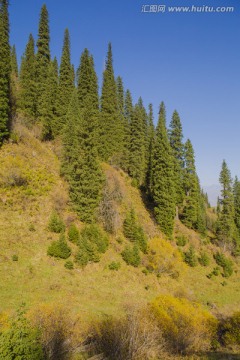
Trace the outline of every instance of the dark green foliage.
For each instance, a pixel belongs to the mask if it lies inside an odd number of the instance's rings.
[[[18,260],[18,255],[14,254],[12,257],[12,261],[13,261],[17,262]]]
[[[17,78],[18,78],[18,65],[17,61],[16,48],[14,44],[11,48],[11,70],[13,75]]]
[[[16,113],[17,109],[18,93],[18,64],[17,62],[16,49],[14,44],[11,48],[11,68],[10,87],[10,98],[11,114],[12,118]]]
[[[82,267],[86,266],[90,262],[100,262],[100,254],[105,252],[108,247],[108,236],[96,225],[92,224],[87,226],[81,231],[80,235],[80,239],[78,243],[79,247],[79,250],[75,257],[75,261]]]
[[[48,64],[47,78],[45,82],[44,92],[41,101],[41,120],[43,128],[42,131],[42,140],[52,140],[57,133],[57,110],[58,78],[58,64],[56,58]]]
[[[70,270],[74,269],[74,265],[72,261],[71,260],[67,260],[64,265],[65,268],[69,270]]]
[[[148,124],[147,133],[147,139],[148,139],[146,155],[147,157],[147,162],[146,181],[146,187],[148,194],[151,194],[152,174],[152,163],[153,149],[155,130],[153,120],[153,109],[152,104],[149,104]]]
[[[197,266],[197,258],[194,247],[193,248],[192,244],[187,252],[184,252],[184,260],[190,267],[194,267]]]
[[[176,237],[176,244],[179,246],[183,247],[187,244],[188,240],[184,235],[180,235]]]
[[[147,166],[146,161],[146,155],[147,145],[146,140],[147,132],[146,134],[147,126],[147,117],[146,112],[143,106],[141,98],[135,106],[133,110],[132,115],[130,126],[130,135],[129,158],[129,173],[132,178],[137,182],[138,186],[143,185],[145,182]]]
[[[206,216],[205,201],[203,195],[201,191],[198,177],[196,173],[194,151],[190,140],[188,139],[185,144],[184,151],[184,157],[185,165],[183,177],[184,195],[183,210],[180,215],[180,218],[185,225],[190,228],[197,230],[202,233],[204,233],[206,229]]]
[[[200,258],[199,256],[198,261],[201,266],[208,266],[210,263],[210,259],[206,252],[201,252],[200,254]]]
[[[49,26],[49,20],[48,11],[45,4],[41,7],[41,11],[38,32],[37,48],[36,61],[36,81],[37,87],[36,85],[37,95],[37,115],[41,117],[46,115],[46,111],[44,101],[45,103],[46,92],[49,89],[46,89],[47,80],[49,75],[48,71],[50,60],[50,49],[49,45],[50,41]]]
[[[48,230],[52,232],[59,233],[64,232],[65,230],[65,225],[63,221],[59,215],[58,215],[56,211],[54,211],[51,215],[48,225]]]
[[[184,198],[183,180],[184,158],[184,146],[182,140],[183,140],[182,127],[181,121],[178,112],[175,110],[173,113],[172,118],[170,123],[169,138],[170,143],[174,159],[174,170],[173,168],[174,176],[175,187],[176,199],[177,206],[181,206]]]
[[[111,262],[108,266],[109,269],[112,270],[118,271],[119,270],[121,266],[120,262],[112,261],[114,262]]]
[[[166,115],[164,102],[160,104],[159,118],[154,141],[152,161],[152,175],[151,194],[154,201],[154,211],[157,223],[159,224],[160,228],[167,236],[171,237],[173,232],[175,213],[176,213],[174,180],[173,173],[173,158],[167,134],[166,125]]]
[[[62,53],[60,66],[59,73],[59,78],[58,97],[57,104],[58,118],[55,125],[56,131],[56,135],[62,132],[65,122],[65,117],[68,111],[70,102],[72,97],[72,93],[74,88],[74,83],[73,74],[70,56],[70,43],[69,32],[67,28],[64,33],[64,39]]]
[[[61,234],[58,241],[53,241],[51,244],[48,248],[47,253],[50,257],[51,256],[59,258],[66,259],[71,255],[71,250],[66,243],[64,234]]]
[[[233,251],[234,256],[236,256],[240,255],[240,183],[237,177],[236,176],[233,188],[234,204],[234,219],[236,230],[236,235],[234,236],[235,248]]]
[[[239,311],[234,313],[230,316],[224,319],[223,319],[219,322],[218,329],[219,342],[223,345],[225,346],[230,345],[240,345],[240,313]]]
[[[23,113],[32,118],[32,122],[36,117],[37,112],[36,107],[36,70],[35,49],[34,40],[32,35],[30,34],[28,43],[27,44],[25,52],[22,58],[21,66],[20,71],[20,79],[19,102],[19,106]]]
[[[62,165],[62,174],[65,176],[69,183],[69,188],[70,198],[74,208],[82,221],[91,222],[96,218],[96,210],[100,201],[103,182],[103,174],[97,157],[96,148],[94,144],[91,121],[88,122],[87,110],[81,113],[78,104],[78,98],[76,92],[74,92],[69,108],[66,119],[66,125],[64,128],[63,142],[64,150]]]
[[[218,253],[214,254],[214,258],[217,264],[223,268],[223,276],[227,278],[231,276],[233,273],[233,261],[232,263],[231,259],[227,258],[223,253],[217,252]]]
[[[140,265],[141,260],[139,250],[137,246],[136,245],[132,246],[127,245],[124,250],[123,250],[121,254],[123,259],[127,264],[132,266],[137,267]]]
[[[39,335],[40,335],[38,331],[32,328],[28,321],[24,315],[24,312],[21,308],[17,313],[15,317],[11,320],[10,327],[0,333],[0,349],[1,359],[8,360],[35,360],[33,359],[43,360],[44,358],[42,348],[40,344]]]
[[[103,75],[103,81],[101,99],[101,107],[99,127],[100,134],[99,151],[100,156],[104,160],[111,160],[113,163],[118,165],[122,156],[124,144],[124,127],[122,119],[120,115],[118,103],[117,88],[114,76],[112,53],[111,43],[110,45],[109,43],[108,48],[107,58]]]
[[[68,230],[68,237],[69,241],[73,242],[73,243],[77,244],[80,238],[80,233],[78,229],[75,224],[71,224]]]
[[[146,253],[147,249],[147,239],[141,226],[138,224],[135,212],[133,208],[128,212],[123,224],[123,232],[125,237],[136,244],[138,247],[139,245],[140,250]]]
[[[8,0],[1,0],[0,3],[0,147],[4,139],[5,139],[9,136],[10,124],[10,116],[11,112],[10,103],[10,87],[11,65],[11,61],[9,39],[9,25],[8,4]]]
[[[234,221],[234,199],[232,187],[232,181],[230,172],[224,159],[222,166],[219,181],[222,187],[221,193],[220,206],[220,211],[218,215],[217,226],[217,234],[218,238],[222,245],[226,246],[233,243],[236,235],[236,227]]]

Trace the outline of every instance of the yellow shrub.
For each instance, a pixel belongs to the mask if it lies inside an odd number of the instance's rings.
[[[217,322],[215,318],[198,304],[196,303],[192,303],[188,300],[183,298],[175,298],[169,295],[161,295],[152,302],[151,307],[158,321],[159,327],[163,331],[163,335],[172,349],[177,352],[184,353],[207,349],[210,344],[216,328]]]
[[[149,248],[148,253],[145,259],[147,264],[146,265],[148,269],[159,275],[164,273],[176,278],[183,272],[186,266],[183,262],[181,255],[178,250],[171,245],[168,241],[155,237],[149,241]]]

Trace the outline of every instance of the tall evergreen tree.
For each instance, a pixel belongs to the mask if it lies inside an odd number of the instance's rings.
[[[32,118],[32,122],[36,117],[36,69],[35,50],[34,39],[31,33],[27,44],[25,52],[22,58],[21,66],[20,71],[20,81],[19,102],[19,106],[23,113]]]
[[[119,75],[116,80],[117,91],[118,105],[119,110],[120,114],[124,115],[124,92],[123,81],[121,77]]]
[[[69,106],[71,100],[72,94],[74,88],[73,69],[71,64],[70,49],[70,41],[69,32],[66,28],[64,35],[64,39],[60,66],[59,77],[58,101],[58,121],[56,124],[56,128],[58,135],[62,130],[64,125],[65,119]]]
[[[148,145],[146,153],[147,155],[147,163],[146,182],[146,188],[149,195],[151,192],[150,185],[151,187],[152,169],[152,155],[154,140],[154,136],[155,132],[153,114],[153,108],[152,104],[149,104],[148,123]]]
[[[62,171],[69,183],[69,189],[70,195],[74,208],[82,221],[90,222],[94,220],[96,215],[96,210],[100,200],[103,182],[103,175],[97,157],[96,148],[93,142],[92,132],[87,128],[86,123],[88,121],[87,112],[84,112],[85,119],[78,105],[79,99],[75,90],[66,116],[66,123],[64,127],[63,137],[64,151],[64,155]]]
[[[8,0],[0,0],[0,147],[3,142],[3,140],[7,138],[9,134],[10,128],[10,117],[11,113],[10,102],[10,87],[11,65],[10,49],[9,40],[9,25],[8,4]]]
[[[94,67],[94,62],[93,58],[89,53],[89,52],[86,48],[81,55],[80,65],[77,74],[77,90],[79,102],[79,106],[82,114],[82,118],[87,120],[83,122],[84,129],[83,129],[88,137],[90,136],[94,146],[97,146],[98,140],[99,107],[98,86],[98,81],[96,73]]]
[[[132,121],[133,113],[133,106],[132,97],[130,91],[127,89],[125,94],[124,101],[123,116],[124,114],[124,142],[123,157],[124,161],[122,162],[121,166],[124,171],[129,172],[130,153],[131,141],[130,142],[131,136],[131,131],[130,129]]]
[[[234,186],[233,185],[234,203],[234,216],[235,224],[237,228],[237,229],[240,236],[240,182],[237,177],[235,177]]]
[[[184,153],[183,155],[184,146],[182,140],[183,140],[182,127],[181,121],[178,112],[175,110],[173,113],[172,118],[170,124],[169,135],[169,139],[173,154],[174,158],[174,179],[175,183],[176,201],[178,207],[182,205],[183,199],[184,197],[183,180],[184,158],[183,160]]]
[[[222,187],[220,200],[221,208],[217,223],[217,234],[218,238],[223,245],[225,247],[233,244],[234,239],[236,235],[236,229],[234,221],[234,199],[232,185],[232,180],[230,171],[228,168],[225,160],[223,160],[222,167],[220,174],[219,181]]]
[[[185,163],[184,174],[184,180],[183,178],[185,196],[182,213],[180,217],[183,223],[188,227],[195,229],[197,229],[198,219],[198,213],[199,189],[200,189],[199,185],[199,181],[196,172],[194,150],[191,141],[188,139],[185,144],[184,149],[184,159]]]
[[[111,44],[109,44],[108,49],[107,58],[103,75],[103,81],[101,99],[101,105],[100,122],[99,126],[100,130],[100,141],[101,145],[99,149],[100,156],[104,160],[110,160],[111,162],[119,164],[119,160],[122,156],[123,151],[124,133],[122,119],[119,115],[118,99],[117,92],[116,82],[115,82],[113,66],[112,51]]]
[[[146,160],[145,156],[146,152],[146,147],[144,135],[143,120],[143,111],[141,101],[134,106],[130,127],[130,144],[129,151],[130,149],[129,156],[129,175],[135,180],[137,185],[139,186],[144,184],[146,171]]]
[[[171,237],[174,229],[175,207],[175,195],[173,171],[173,157],[167,134],[166,125],[166,113],[163,101],[160,106],[159,117],[154,141],[152,161],[152,184],[151,188],[152,192],[152,197],[155,205],[154,209],[156,220],[162,230],[167,236]]]
[[[16,49],[14,44],[11,48],[11,73],[10,90],[11,88],[10,97],[10,103],[12,114],[13,116],[16,112],[17,107],[17,103],[18,79],[18,64],[17,62]]]
[[[44,96],[42,100],[42,123],[43,127],[42,132],[42,136],[43,140],[49,140],[53,139],[57,132],[56,126],[57,118],[57,105],[58,83],[58,65],[56,56],[53,61],[49,62],[48,69],[47,79],[44,92]]]
[[[45,90],[48,74],[48,70],[50,59],[50,47],[49,20],[48,11],[46,5],[44,4],[41,9],[38,33],[37,47],[36,62],[36,70],[37,92],[37,110],[38,116],[42,116],[45,110],[43,105],[45,94]]]

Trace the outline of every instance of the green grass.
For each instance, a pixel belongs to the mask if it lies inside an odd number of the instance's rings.
[[[220,276],[209,280],[206,276],[216,265],[211,255],[211,264],[205,268],[199,265],[195,268],[186,267],[186,271],[176,280],[164,275],[159,278],[152,274],[146,276],[142,271],[143,267],[136,269],[125,264],[121,258],[120,253],[126,242],[119,244],[113,236],[109,249],[102,257],[100,263],[87,265],[85,269],[75,267],[71,271],[64,267],[65,261],[47,257],[47,248],[52,241],[58,239],[59,235],[51,233],[46,229],[52,211],[55,207],[67,223],[73,218],[80,228],[84,225],[77,221],[76,216],[68,206],[67,186],[59,175],[60,164],[58,159],[51,148],[55,144],[44,144],[35,139],[28,130],[22,127],[22,140],[20,144],[8,144],[3,146],[0,152],[0,286],[0,312],[6,310],[15,310],[24,301],[28,307],[36,306],[40,303],[58,303],[70,308],[75,313],[82,313],[88,322],[90,318],[104,314],[121,315],[127,305],[132,302],[145,304],[161,293],[183,294],[208,306],[225,313],[232,312],[238,308],[240,299],[239,278],[239,272],[226,280],[227,286],[220,285],[225,279]],[[140,223],[148,236],[161,235],[150,215],[144,206],[139,190],[132,187],[130,178],[123,173],[112,168],[108,165],[104,165],[104,170],[109,178],[117,178],[123,197],[122,202],[119,206],[120,220],[123,220],[127,211],[133,205]],[[27,186],[7,186],[4,179],[13,166],[18,166],[19,170],[27,179]],[[178,232],[185,234],[199,253],[202,240],[193,232],[178,224]],[[117,271],[110,271],[108,265],[113,261],[121,262],[121,268]],[[213,253],[214,247],[210,245],[206,248],[209,255]],[[78,250],[74,244],[68,243],[74,253]],[[18,255],[18,261],[11,260],[13,255]],[[72,255],[69,259],[74,260]],[[121,232],[116,236],[121,236]]]

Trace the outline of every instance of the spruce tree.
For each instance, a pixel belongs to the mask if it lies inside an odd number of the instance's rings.
[[[123,81],[121,77],[119,75],[116,80],[117,91],[118,105],[119,110],[120,114],[124,115],[124,92]]]
[[[182,140],[183,138],[182,130],[182,126],[180,118],[178,112],[175,110],[173,113],[172,118],[170,124],[169,135],[169,139],[173,154],[174,158],[174,179],[175,183],[176,201],[179,208],[182,204],[184,196],[183,183],[183,173],[184,165],[183,152],[184,148]]]
[[[173,162],[173,157],[167,134],[166,125],[166,113],[163,101],[160,106],[159,117],[153,146],[152,167],[152,184],[151,188],[152,192],[152,196],[154,203],[154,211],[157,223],[159,224],[160,228],[167,236],[171,237],[174,229],[175,207],[175,191],[174,187]]]
[[[233,185],[234,203],[234,218],[235,224],[237,228],[239,234],[240,236],[240,182],[236,176],[235,178],[234,185]]]
[[[5,139],[9,136],[10,126],[10,117],[11,113],[10,102],[10,87],[11,65],[11,61],[9,39],[9,25],[8,4],[8,0],[0,0],[0,147],[2,144],[4,139]]]
[[[71,99],[74,86],[73,69],[71,64],[70,49],[70,41],[69,32],[66,28],[64,35],[64,39],[62,52],[60,68],[59,73],[59,77],[58,100],[57,104],[58,112],[58,119],[56,123],[56,130],[57,134],[60,134],[63,128],[65,121],[65,117],[67,113]]]
[[[65,176],[69,183],[69,188],[70,198],[73,204],[73,206],[82,221],[90,222],[95,219],[96,211],[100,201],[103,182],[103,175],[97,158],[96,147],[94,146],[93,139],[92,125],[89,121],[87,110],[83,113],[79,107],[79,100],[76,91],[74,91],[67,115],[66,116],[66,123],[63,134],[64,156],[62,168],[62,172]]]
[[[148,137],[148,144],[146,153],[147,157],[147,163],[146,182],[146,189],[148,194],[150,195],[151,191],[150,187],[151,185],[152,179],[151,181],[152,175],[152,154],[154,141],[154,137],[155,131],[153,119],[153,108],[152,104],[149,104],[148,123],[148,127],[147,131]]]
[[[54,60],[49,63],[48,68],[47,78],[44,92],[44,96],[42,100],[42,136],[43,140],[49,140],[53,139],[57,132],[56,126],[57,116],[57,105],[58,83],[58,65],[57,60],[55,57]]]
[[[143,114],[141,102],[135,105],[133,110],[131,122],[130,127],[130,135],[129,158],[129,175],[136,181],[136,185],[140,186],[144,184],[145,179],[146,167],[146,161],[145,154],[146,152],[143,123]]]
[[[198,213],[199,189],[200,189],[199,185],[199,181],[196,172],[194,152],[192,144],[190,140],[188,139],[185,144],[184,149],[184,159],[185,163],[183,184],[184,186],[184,194],[185,196],[182,213],[180,214],[180,218],[185,225],[190,228],[197,229],[198,219]]]
[[[222,187],[220,200],[221,208],[220,212],[218,216],[217,227],[217,234],[218,238],[223,246],[225,247],[233,244],[234,239],[236,235],[236,229],[234,221],[234,199],[232,185],[232,180],[230,171],[228,168],[225,160],[223,160],[222,167],[220,174],[219,181]]]
[[[45,89],[48,76],[48,70],[50,59],[50,49],[49,42],[50,44],[49,24],[49,20],[48,11],[46,5],[44,4],[41,9],[41,11],[38,32],[37,48],[36,61],[36,76],[37,88],[36,86],[37,92],[37,110],[38,116],[42,116],[44,112],[44,103],[43,105],[45,94]]]
[[[19,102],[19,106],[23,113],[30,117],[33,122],[36,117],[36,69],[35,50],[34,39],[31,33],[27,44],[25,52],[22,58],[21,66],[20,71],[20,81]]]
[[[12,115],[13,115],[16,113],[17,105],[17,99],[18,93],[17,95],[18,89],[18,64],[17,62],[16,49],[14,44],[11,48],[11,72],[10,91],[11,89],[10,96],[10,103]]]
[[[123,157],[123,161],[121,165],[122,169],[127,172],[129,172],[130,151],[130,125],[132,121],[133,111],[133,106],[132,97],[130,91],[127,89],[125,94],[124,101],[123,116],[124,114],[124,142]]]
[[[115,164],[119,164],[120,159],[122,156],[123,151],[124,135],[124,127],[122,121],[122,119],[119,115],[118,99],[117,92],[117,88],[114,76],[112,53],[111,43],[108,48],[107,58],[103,75],[103,81],[101,99],[101,108],[99,128],[100,130],[100,144],[99,153],[102,159],[106,161],[108,160]]]
[[[82,117],[82,134],[87,138],[91,138],[92,145],[97,149],[98,141],[99,141],[98,136],[99,109],[98,85],[98,81],[94,66],[94,62],[93,58],[89,53],[89,52],[86,48],[82,54],[79,68],[77,72],[77,90],[79,102],[79,107],[81,111]]]

